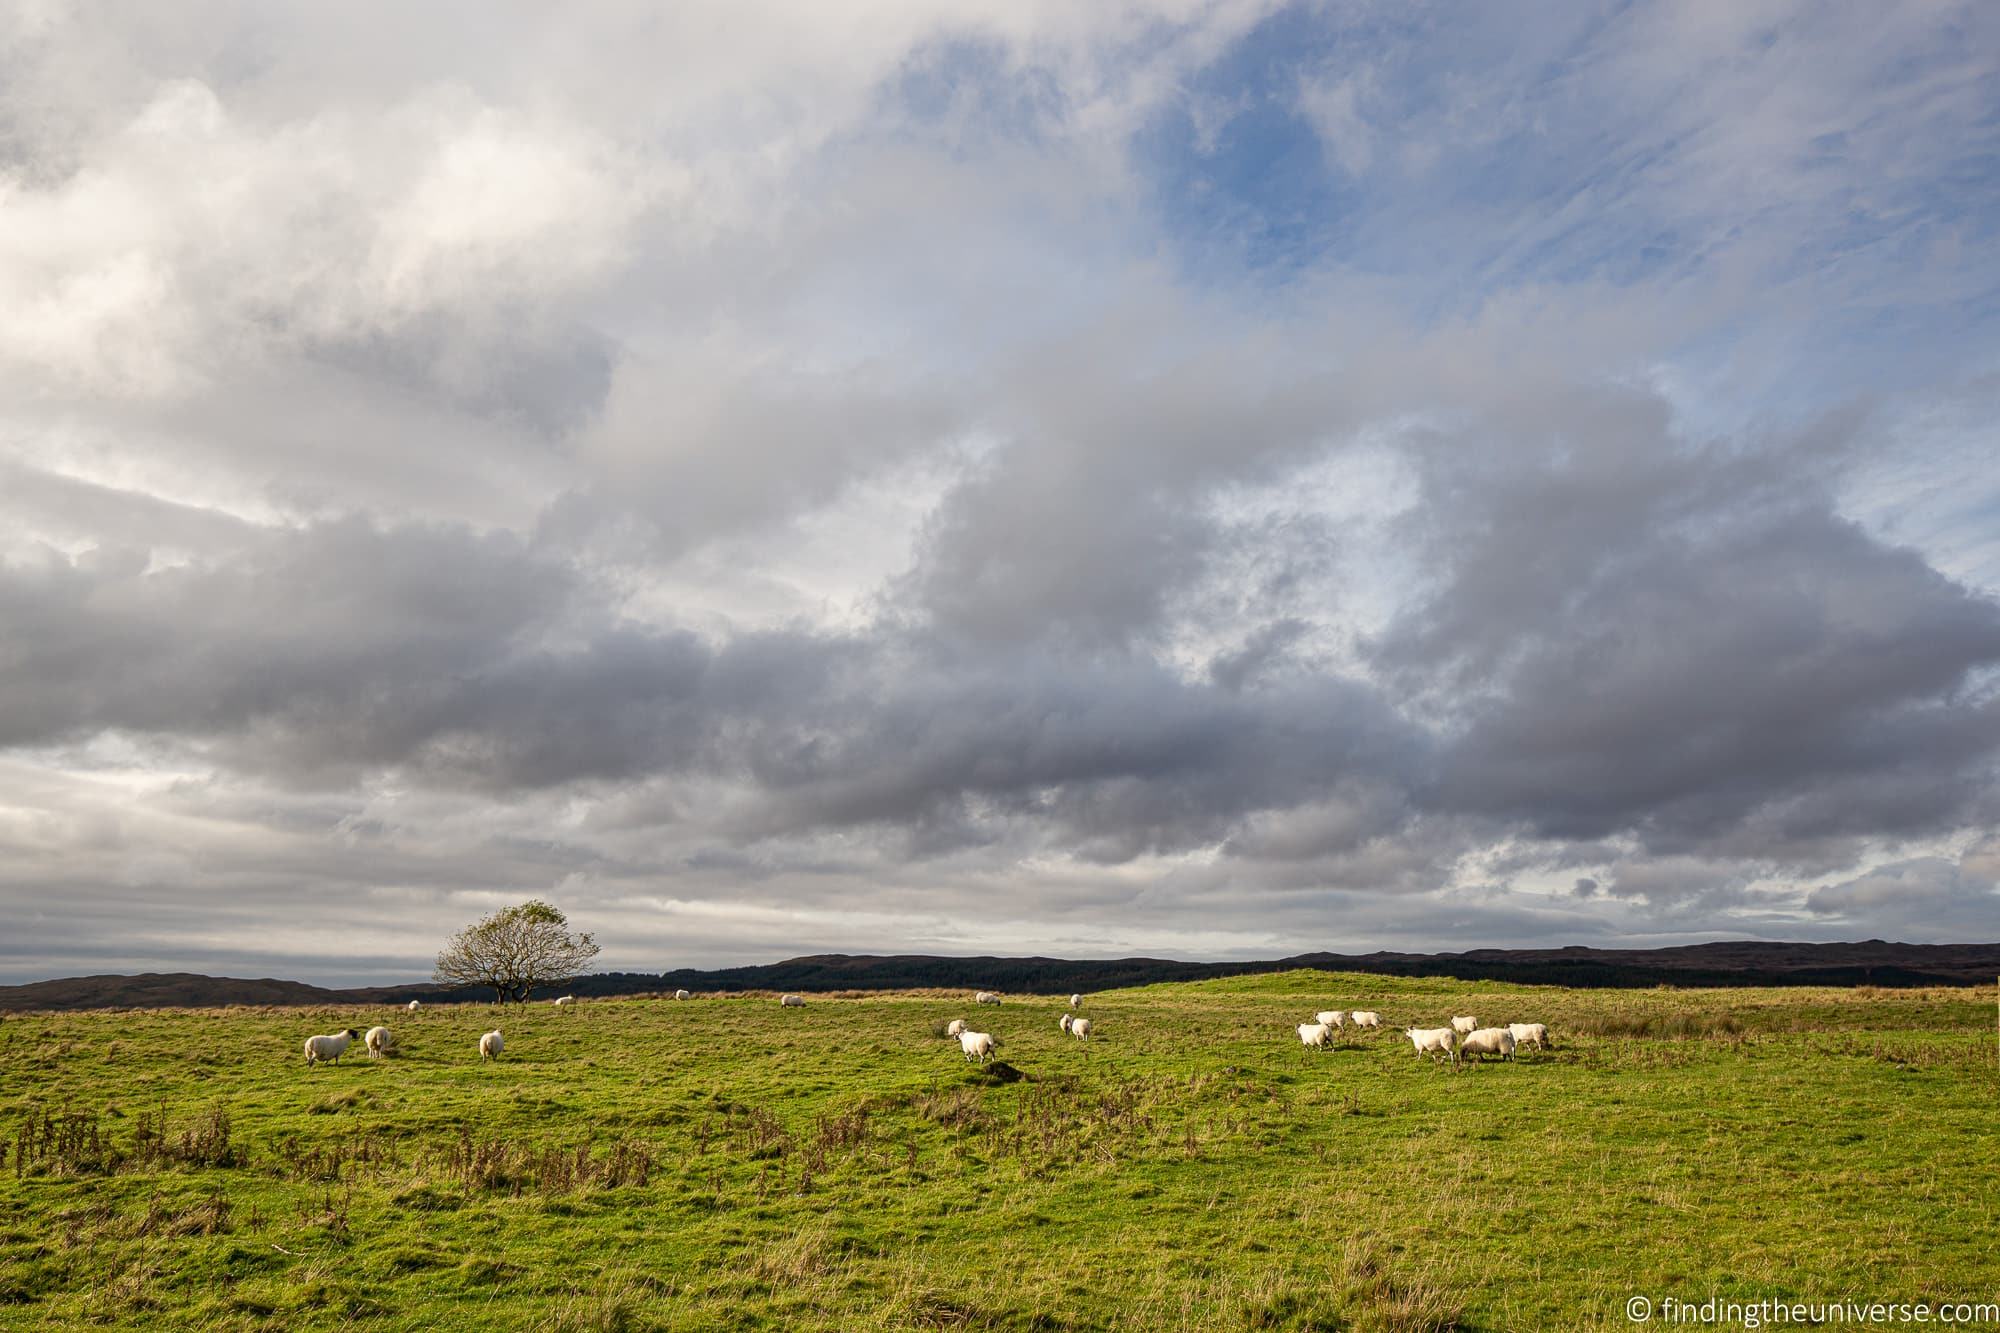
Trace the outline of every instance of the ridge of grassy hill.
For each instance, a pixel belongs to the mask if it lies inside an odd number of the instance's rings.
[[[1389,976],[1422,976],[1575,987],[1837,985],[1923,986],[1984,984],[2000,973],[2000,944],[1911,945],[1872,940],[1847,943],[1724,941],[1652,950],[1604,950],[1578,946],[1538,950],[1479,949],[1460,953],[1422,954],[1388,952],[1348,955],[1320,952],[1267,961],[1189,962],[1139,957],[1110,960],[1069,960],[1035,957],[812,955],[775,963],[709,970],[679,969],[662,973],[601,973],[578,978],[564,988],[584,996],[638,995],[684,988],[697,992],[877,990],[947,988],[1071,992],[1309,968]],[[426,982],[341,990],[273,979],[248,980],[178,973],[86,976],[0,987],[0,1011],[219,1006],[224,1005],[483,1001],[479,992],[451,992]]]

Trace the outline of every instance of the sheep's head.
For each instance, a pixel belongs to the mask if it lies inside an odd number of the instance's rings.
[[[351,1040],[361,1036],[360,1030],[351,1027],[344,1030],[344,1035]]]

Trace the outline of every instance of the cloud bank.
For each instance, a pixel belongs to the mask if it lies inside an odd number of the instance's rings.
[[[1315,948],[1667,943],[1718,936],[1990,938],[2000,920],[2000,480],[1992,459],[2000,23],[1984,6],[1590,6],[1535,24],[1373,5],[1230,3],[617,7],[551,19],[469,5],[286,14],[219,0],[191,18],[30,5],[0,19],[0,911],[0,979],[169,967],[355,982],[417,974],[456,925],[527,895],[555,898],[627,969],[712,965],[829,949],[1248,956]]]

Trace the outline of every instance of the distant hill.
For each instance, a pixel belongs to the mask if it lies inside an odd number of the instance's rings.
[[[130,975],[109,974],[58,979],[0,988],[0,1010],[111,1008],[124,1007],[147,1008],[253,1004],[304,1005],[337,1001],[340,993],[298,982],[273,979],[216,978],[193,973],[149,974]]]
[[[1538,950],[1487,949],[1441,954],[1378,952],[1362,955],[1308,953],[1271,961],[1203,963],[1147,958],[1068,960],[1037,957],[978,957],[813,955],[776,963],[711,970],[682,969],[661,974],[608,973],[579,978],[564,989],[586,997],[688,989],[694,991],[796,990],[801,991],[973,988],[1056,993],[1307,968],[1403,976],[1447,976],[1467,980],[1588,987],[1779,985],[1977,985],[2000,976],[2000,944],[1910,945],[1871,940],[1857,943],[1720,942],[1651,950],[1608,950],[1578,947]],[[448,1003],[489,998],[481,991],[450,992],[425,983],[336,990],[271,978],[252,980],[174,973],[77,977],[0,987],[0,1011],[384,1003]]]

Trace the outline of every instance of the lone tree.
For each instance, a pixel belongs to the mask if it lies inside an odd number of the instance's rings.
[[[534,900],[495,913],[460,931],[438,957],[434,977],[439,983],[458,986],[481,985],[494,987],[499,1002],[525,1002],[537,986],[551,985],[577,976],[600,950],[589,933],[571,934],[565,914],[547,903]]]

